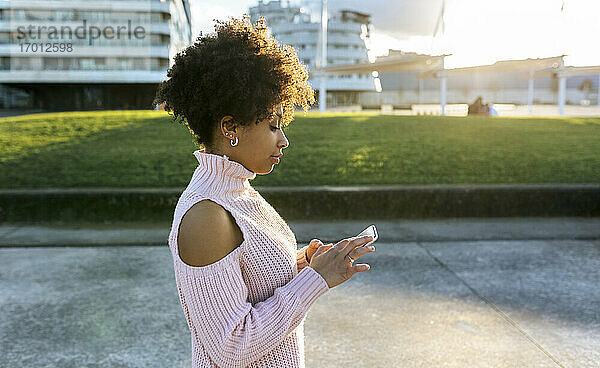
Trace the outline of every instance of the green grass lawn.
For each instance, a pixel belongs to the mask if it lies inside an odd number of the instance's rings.
[[[311,114],[304,116],[300,112],[292,124],[284,130],[290,143],[282,160],[269,175],[258,175],[252,182],[253,186],[308,185],[532,183],[600,183],[600,118],[509,118],[487,117],[389,116],[359,114]],[[164,112],[144,111],[103,111],[39,114],[0,118],[0,188],[83,187],[185,187],[198,163],[192,153],[197,147],[186,127],[176,123]]]

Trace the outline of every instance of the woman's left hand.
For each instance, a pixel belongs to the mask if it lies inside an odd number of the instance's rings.
[[[317,252],[318,248],[324,245],[319,239],[312,239],[310,242],[306,252],[306,257],[308,262],[310,263],[312,256]]]

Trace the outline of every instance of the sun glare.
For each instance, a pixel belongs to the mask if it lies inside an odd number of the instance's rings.
[[[600,9],[600,0],[565,0],[563,5],[563,0],[446,0],[444,19],[444,33],[439,32],[434,38],[430,35],[407,36],[403,38],[393,37],[387,34],[375,32],[370,43],[370,59],[373,60],[375,55],[385,55],[390,48],[435,55],[453,54],[445,59],[446,68],[491,64],[499,60],[538,58],[562,55],[568,55],[565,59],[566,65],[600,65],[600,51],[591,41],[595,35],[600,34],[600,24],[597,20]],[[437,13],[432,10],[432,18]]]

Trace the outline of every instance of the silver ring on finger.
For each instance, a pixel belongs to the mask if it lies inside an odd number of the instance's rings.
[[[350,256],[350,255],[346,255],[346,256],[349,260],[351,264],[352,263],[356,260],[354,259],[351,257]]]

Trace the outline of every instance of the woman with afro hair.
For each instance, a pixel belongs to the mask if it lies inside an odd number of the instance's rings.
[[[354,260],[374,250],[365,246],[372,237],[345,238],[336,244],[324,244],[316,238],[299,250],[293,232],[277,212],[249,183],[258,174],[269,174],[289,143],[282,129],[292,121],[296,105],[306,111],[314,101],[314,92],[308,82],[308,74],[292,47],[279,44],[268,32],[263,17],[253,26],[247,15],[240,19],[217,21],[214,33],[198,37],[195,43],[177,54],[167,74],[168,79],[160,84],[154,103],[163,105],[177,121],[186,125],[200,147],[194,154],[199,163],[175,208],[169,240],[180,302],[191,334],[192,367],[305,367],[303,322],[311,305],[331,288],[348,280],[353,274],[370,269],[366,264],[353,265]]]

